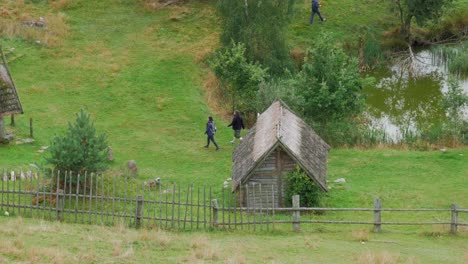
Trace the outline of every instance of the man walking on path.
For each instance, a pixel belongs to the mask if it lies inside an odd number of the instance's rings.
[[[320,5],[318,1],[319,0],[312,0],[312,11],[310,19],[310,24],[313,24],[315,14],[318,14],[319,17],[322,22],[326,20],[321,16],[319,9]]]
[[[232,122],[227,126],[230,127],[232,126],[232,128],[234,131],[234,138],[231,142],[231,144],[234,144],[236,138],[240,140],[240,142],[243,138],[240,136],[241,130],[245,128],[244,125],[243,120],[237,110],[234,111],[234,116]]]

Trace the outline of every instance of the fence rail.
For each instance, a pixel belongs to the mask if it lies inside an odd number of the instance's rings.
[[[460,221],[467,219],[468,209],[460,209],[454,204],[449,208],[383,208],[381,199],[375,199],[373,208],[338,208],[300,207],[300,196],[292,197],[293,205],[289,208],[255,206],[262,203],[253,202],[253,207],[242,207],[237,196],[223,187],[200,186],[196,187],[192,184],[184,187],[173,183],[169,184],[156,180],[140,183],[131,177],[119,176],[112,177],[92,174],[76,175],[72,173],[53,173],[48,178],[39,172],[12,172],[3,170],[1,175],[0,210],[5,213],[27,217],[35,217],[77,223],[84,223],[110,225],[121,223],[136,227],[145,226],[155,226],[165,229],[191,230],[219,228],[225,229],[274,230],[290,224],[295,232],[319,224],[348,225],[372,225],[375,232],[381,231],[383,225],[405,226],[438,225],[449,226],[452,233],[457,233],[459,227],[468,226],[468,222]],[[400,213],[421,214],[429,213],[436,214],[431,220],[393,221]],[[261,197],[254,192],[262,189],[257,186],[247,190],[254,197]],[[346,217],[353,217],[353,219],[345,219],[337,213],[344,213]],[[382,220],[382,213],[385,213],[386,221]],[[264,185],[264,189],[273,187]],[[356,213],[369,214],[362,215]]]

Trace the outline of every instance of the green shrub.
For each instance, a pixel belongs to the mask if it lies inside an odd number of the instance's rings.
[[[294,171],[289,172],[286,176],[287,181],[286,196],[286,204],[291,207],[292,203],[292,195],[300,195],[300,207],[317,207],[321,205],[322,200],[324,193],[310,178],[307,174],[297,167]]]
[[[75,174],[87,172],[89,173],[103,171],[106,167],[107,147],[108,149],[107,138],[105,134],[97,135],[93,122],[92,122],[88,113],[82,109],[76,116],[76,120],[74,124],[69,123],[65,135],[61,136],[56,136],[52,141],[50,148],[50,156],[46,157],[46,163],[53,165],[55,170],[59,170],[63,172],[68,171],[74,172]]]

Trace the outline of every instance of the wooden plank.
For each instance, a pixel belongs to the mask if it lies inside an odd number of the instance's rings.
[[[115,224],[115,197],[116,181],[116,177],[115,174],[112,178],[112,192],[113,194],[111,199],[112,201],[112,224]]]
[[[73,189],[72,182],[73,176],[73,172],[70,172],[69,190],[68,200],[69,202],[68,208],[72,208],[72,198],[73,194],[72,193]],[[66,195],[65,189],[64,191],[64,195]],[[65,204],[65,199],[64,201],[64,206]],[[66,198],[65,196],[64,199]]]
[[[84,175],[83,193],[83,196],[81,200],[81,206],[83,207],[83,211],[85,209],[87,190],[87,173],[85,170]],[[81,223],[84,223],[85,221],[85,215],[78,212],[78,213],[80,216]],[[80,202],[80,198],[79,196],[79,200]]]
[[[21,172],[22,174],[21,170],[18,175],[19,175],[18,191],[20,192],[21,190],[21,184],[23,179],[21,179]],[[21,206],[21,196],[22,195],[18,194],[18,205]],[[19,208],[18,211],[19,215],[21,215],[21,208]]]
[[[160,221],[159,225],[160,229],[162,226],[162,192],[161,188],[162,190],[161,185],[163,184],[159,184],[159,197],[160,195],[159,204],[159,209],[160,217],[159,221]]]
[[[79,222],[78,221],[77,216],[78,218],[78,206],[80,190],[80,182],[81,176],[82,175],[78,174],[77,179],[76,191],[75,196],[75,204],[74,209],[75,223]]]
[[[99,175],[97,174],[95,174],[95,192],[94,190],[95,196],[95,208],[96,212],[93,211],[94,219],[94,224],[99,224],[98,220],[99,216],[100,215],[96,213],[99,212]]]
[[[125,175],[124,190],[124,210],[123,215],[124,223],[126,223],[128,214],[127,213],[127,200],[128,196],[127,192],[128,188],[128,178],[127,180],[128,175]]]
[[[190,190],[190,186],[187,187],[186,200],[185,208],[184,217],[183,230],[185,230],[186,226],[187,214],[188,208],[189,196]]]
[[[168,222],[169,222],[168,207],[169,206],[168,203],[168,186],[166,183],[166,218],[165,216],[166,220],[166,230],[167,228]]]
[[[177,209],[177,225],[178,229],[180,229],[181,221],[181,214],[180,216],[181,212],[181,186],[179,183],[178,188],[178,200],[177,204],[178,208]]]
[[[92,223],[91,215],[92,211],[92,203],[93,187],[93,173],[91,173],[90,176],[90,180],[89,197],[89,202],[88,219],[89,223]]]
[[[193,182],[191,185],[190,191],[191,189],[190,195],[191,199],[190,206],[190,229],[193,230]]]
[[[225,221],[224,215],[225,203],[225,195],[224,188],[222,188],[222,203],[221,201],[222,205],[222,217],[221,224],[224,225]]]
[[[102,174],[101,175],[101,206],[101,212],[103,212],[104,214],[105,210],[104,206],[105,204],[105,193],[104,182],[104,178]],[[106,222],[105,219],[104,215],[101,215],[101,224],[104,224]]]
[[[174,218],[175,216],[175,183],[173,183],[172,200],[172,215],[171,228],[174,228],[175,226]]]
[[[196,227],[197,231],[199,229],[200,215],[200,187],[201,186],[197,185],[197,218]]]
[[[204,185],[203,188],[203,215],[204,213],[203,219],[204,229],[206,229],[206,185]]]
[[[237,198],[235,193],[233,192],[231,192],[232,194],[234,205],[234,229],[237,230]]]

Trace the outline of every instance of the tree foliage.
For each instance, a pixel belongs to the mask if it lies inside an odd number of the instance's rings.
[[[230,48],[223,49],[215,53],[210,62],[211,66],[217,77],[221,79],[223,83],[223,88],[227,97],[232,99],[232,106],[243,112],[254,110],[255,107],[253,103],[260,83],[262,83],[268,75],[267,70],[257,63],[252,63],[247,61],[245,54],[246,49],[244,44],[231,42]]]
[[[362,93],[362,88],[365,81],[360,75],[358,61],[356,58],[348,56],[341,47],[335,45],[328,35],[323,35],[316,43],[313,48],[308,50],[307,58],[302,70],[297,77],[297,84],[299,86],[296,90],[302,99],[302,111],[305,116],[317,122],[326,123],[329,119],[338,120],[342,120],[353,116],[362,112],[364,105],[364,97]]]
[[[46,158],[46,163],[53,165],[55,169],[63,172],[67,171],[71,171],[75,173],[94,172],[105,170],[105,164],[108,145],[107,142],[107,138],[105,134],[100,134],[98,135],[89,114],[82,109],[79,113],[76,114],[76,119],[74,124],[68,123],[68,128],[64,136],[55,136],[49,149],[50,151],[50,156]]]
[[[409,41],[411,37],[411,23],[414,18],[419,25],[421,25],[430,20],[437,20],[441,15],[443,11],[444,7],[451,3],[454,0],[389,0],[392,2],[394,9],[398,12],[400,19],[401,30],[400,31],[403,36]]]
[[[271,74],[275,75],[282,74],[285,67],[288,67],[290,63],[289,54],[289,49],[286,43],[285,30],[292,17],[294,4],[296,0],[272,0],[268,1],[260,0],[219,0],[218,5],[219,13],[222,19],[222,25],[221,42],[224,47],[230,46],[233,40],[236,43],[244,43],[246,48],[246,57],[249,62],[258,62],[269,68]]]

